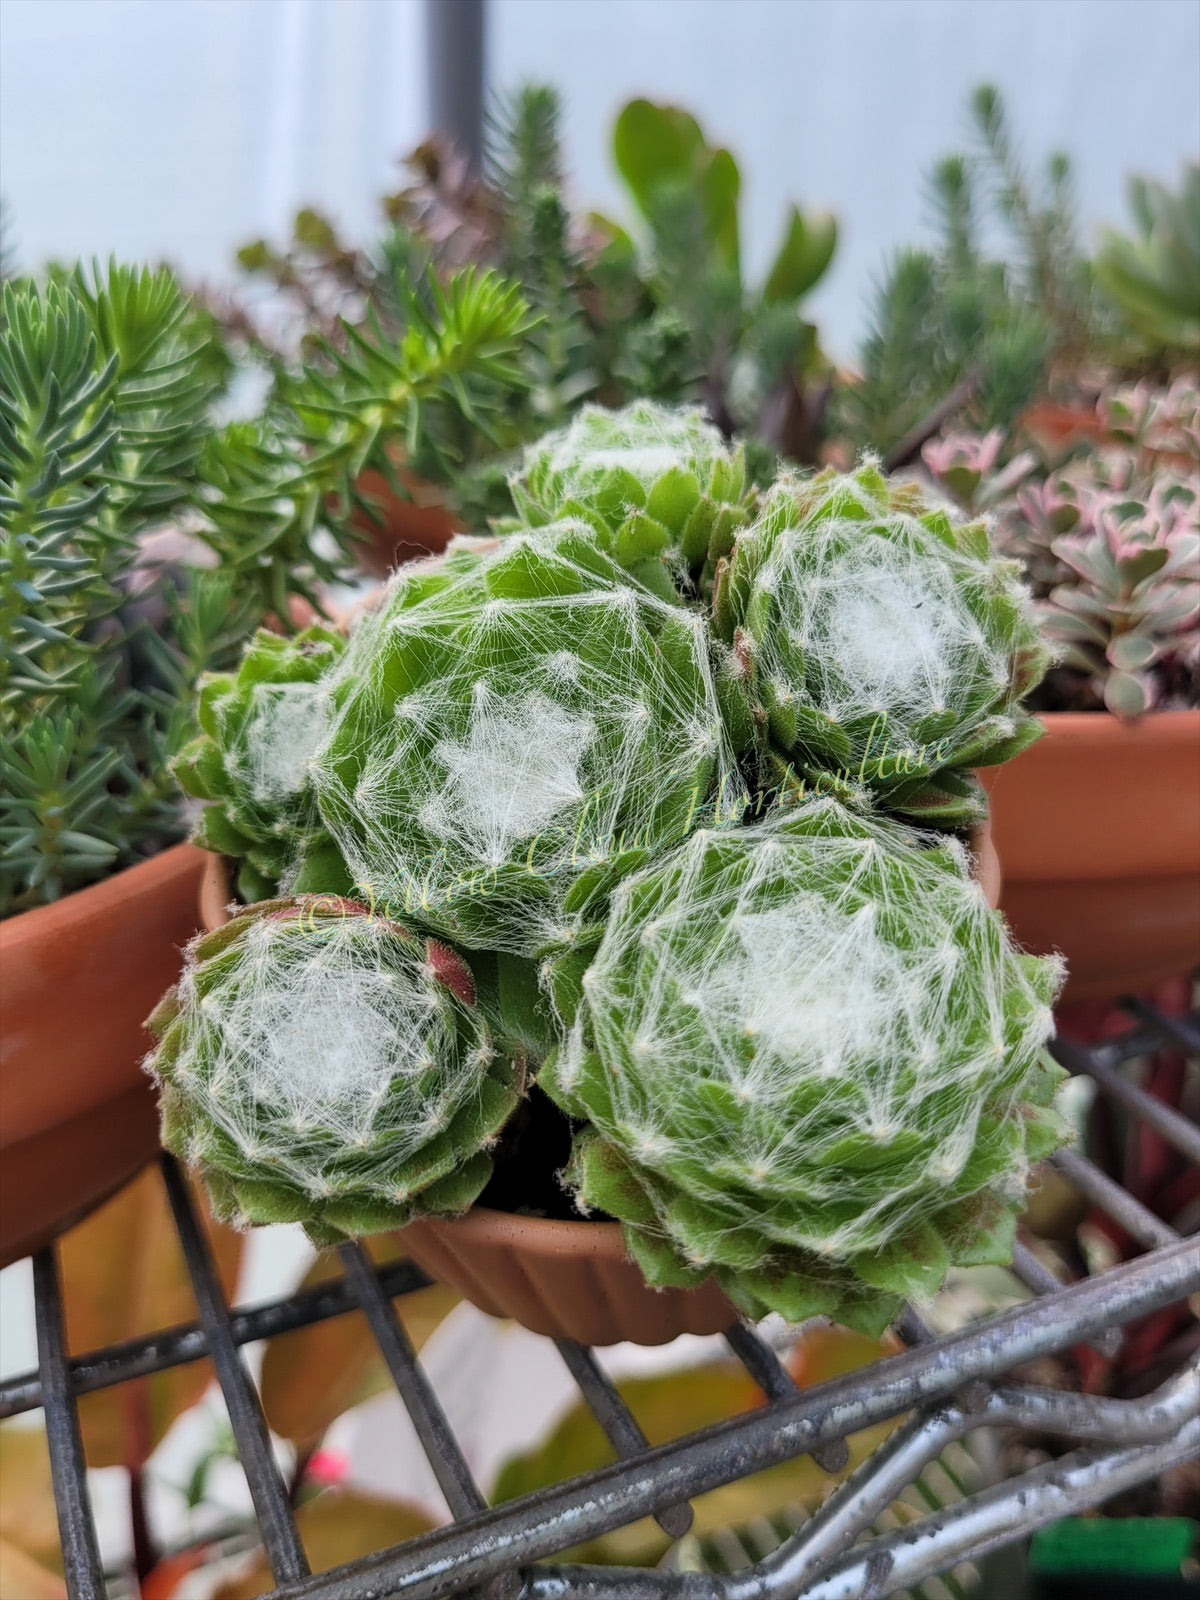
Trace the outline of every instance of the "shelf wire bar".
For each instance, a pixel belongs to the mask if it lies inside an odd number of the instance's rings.
[[[640,1426],[590,1349],[574,1340],[561,1339],[555,1341],[563,1360],[590,1410],[618,1456],[627,1458],[635,1456],[648,1447],[648,1442]],[[685,1503],[655,1512],[655,1521],[671,1539],[683,1538],[693,1526],[694,1514],[690,1505]]]
[[[39,1309],[37,1333],[41,1387],[54,1496],[63,1551],[64,1575],[70,1600],[102,1600],[105,1591],[96,1531],[87,1490],[84,1454],[76,1399],[69,1382],[59,1266],[56,1252],[50,1248],[39,1253],[33,1261],[35,1295]]]
[[[202,1230],[181,1171],[173,1158],[165,1154],[161,1158],[166,1191],[191,1281],[210,1357],[215,1368],[251,1496],[268,1560],[277,1583],[282,1585],[308,1575],[309,1569],[283,1480],[277,1466],[260,1400],[231,1335],[229,1314],[207,1240]]]

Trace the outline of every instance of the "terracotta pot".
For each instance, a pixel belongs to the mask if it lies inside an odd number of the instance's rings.
[[[464,531],[463,526],[445,504],[441,490],[403,472],[399,476],[411,495],[412,499],[399,499],[382,473],[367,469],[360,475],[356,484],[358,491],[376,507],[383,521],[376,520],[360,508],[356,508],[350,518],[351,525],[364,536],[356,551],[359,565],[372,576],[382,578],[402,563],[441,552],[455,533]]]
[[[52,904],[25,912],[0,925],[0,1266],[38,1249],[97,1206],[153,1157],[158,1147],[156,1096],[140,1065],[150,1042],[141,1025],[161,994],[179,976],[180,948],[197,928],[196,897],[206,854],[185,843]]]
[[[712,1281],[692,1290],[655,1290],[647,1286],[637,1266],[626,1255],[619,1225],[613,1222],[548,1220],[518,1216],[477,1206],[460,1219],[425,1218],[396,1234],[406,1253],[434,1279],[458,1290],[472,1304],[494,1316],[509,1317],[537,1334],[601,1346],[628,1340],[643,1345],[665,1344],[683,1333],[710,1334],[723,1331],[737,1320],[738,1313]]]
[[[1200,961],[1200,710],[1155,712],[1133,723],[1102,713],[1051,713],[1042,717],[1047,734],[1013,762],[981,773],[991,798],[993,830],[1005,877],[1000,904],[1021,944],[1039,953],[1060,950],[1069,964],[1065,1000],[1111,999],[1188,971]]]

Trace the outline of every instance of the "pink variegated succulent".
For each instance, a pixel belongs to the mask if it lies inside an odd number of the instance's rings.
[[[1102,705],[1121,717],[1135,717],[1154,707],[1200,704],[1200,390],[1193,381],[1180,380],[1166,390],[1145,384],[1104,392],[1094,410],[1104,432],[1057,465],[1026,449],[996,469],[1002,453],[995,433],[978,438],[958,434],[933,443],[923,451],[926,468],[950,494],[973,511],[990,511],[999,548],[1021,561],[1038,601],[1044,633],[1059,648],[1059,664],[1046,679],[1038,709],[1082,709]]]

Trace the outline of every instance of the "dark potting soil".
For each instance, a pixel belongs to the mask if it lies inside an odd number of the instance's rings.
[[[560,1176],[569,1161],[573,1126],[565,1114],[536,1086],[532,1087],[504,1131],[494,1151],[494,1172],[477,1203],[481,1206],[520,1215],[541,1217],[552,1220],[612,1220],[604,1214],[592,1211],[585,1217],[576,1207]]]

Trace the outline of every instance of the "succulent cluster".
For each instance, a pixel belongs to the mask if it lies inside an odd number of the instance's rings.
[[[530,456],[517,488],[527,524],[493,540],[458,540],[444,558],[400,570],[340,653],[329,641],[256,642],[239,673],[211,683],[188,782],[212,798],[200,838],[244,856],[247,888],[282,875],[304,830],[327,831],[337,858],[307,856],[305,886],[357,897],[267,903],[195,947],[182,988],[158,1019],[168,1133],[206,1171],[227,1214],[251,1220],[294,1216],[320,1238],[469,1204],[488,1173],[488,1149],[529,1077],[572,1119],[574,1149],[563,1180],[579,1207],[617,1217],[648,1282],[666,1286],[714,1277],[746,1313],[832,1314],[863,1329],[883,1326],[904,1297],[936,1288],[950,1263],[1005,1259],[1029,1164],[1066,1136],[1050,1104],[1058,1073],[1045,1054],[1057,966],[1019,955],[969,875],[965,848],[950,835],[916,832],[911,813],[956,827],[976,815],[970,763],[1004,759],[1031,736],[1018,702],[1044,662],[1009,564],[990,561],[982,524],[958,524],[866,466],[853,475],[781,480],[761,505],[743,496],[739,462],[695,416],[640,403],[613,417],[591,411]],[[665,553],[679,583],[657,594],[640,567]]]
[[[492,1169],[488,1148],[516,1105],[515,1065],[497,1054],[478,1008],[472,974],[460,956],[442,944],[374,916],[360,903],[325,895],[263,903],[191,943],[184,976],[149,1019],[160,1044],[150,1062],[162,1089],[162,1135],[166,1147],[201,1170],[221,1216],[239,1225],[298,1220],[318,1244],[400,1225],[414,1213],[461,1212],[483,1188]]]
[[[984,524],[953,521],[944,511],[928,510],[911,490],[893,488],[875,467],[868,464],[849,477],[828,472],[807,480],[782,479],[718,571],[713,599],[714,621],[748,676],[758,715],[765,722],[773,767],[784,764],[822,789],[851,798],[867,791],[889,810],[953,825],[968,824],[984,815],[985,803],[970,768],[1008,760],[1038,736],[1039,727],[1021,708],[1020,699],[1039,681],[1047,665],[1014,564],[991,558]]]
[[[1048,1103],[1060,1072],[1043,1056],[1056,980],[1054,965],[1014,953],[954,847],[921,848],[905,828],[854,818],[832,800],[816,800],[743,828],[703,832],[619,886],[602,942],[582,981],[582,998],[571,1034],[540,1075],[542,1086],[587,1128],[577,1143],[572,1174],[584,1202],[621,1219],[630,1251],[651,1283],[687,1286],[712,1274],[750,1316],[774,1309],[797,1321],[820,1312],[868,1332],[887,1325],[903,1297],[935,1290],[951,1262],[1006,1261],[1027,1166],[1061,1142],[1064,1131]]]
[[[1166,391],[1145,384],[1103,392],[1093,410],[1081,414],[1074,455],[1055,461],[1031,448],[999,466],[1000,436],[952,435],[925,448],[924,459],[932,474],[963,503],[989,510],[1000,549],[1020,562],[1033,589],[1043,634],[1058,647],[1059,661],[1036,703],[1043,709],[1084,709],[1100,705],[1123,717],[1136,717],[1155,706],[1196,705],[1200,697],[1200,391],[1193,380],[1179,379]]]

